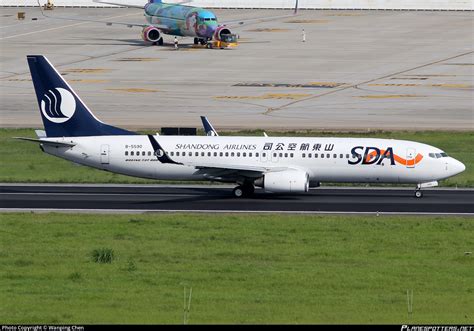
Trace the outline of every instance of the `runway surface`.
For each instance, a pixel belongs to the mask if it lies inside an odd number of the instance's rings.
[[[137,185],[10,185],[0,185],[0,211],[25,210],[85,211],[112,212],[182,211],[217,212],[278,212],[311,213],[367,213],[452,214],[474,215],[474,190],[439,189],[425,190],[423,199],[413,198],[413,190],[408,189],[380,188],[323,188],[312,190],[308,194],[285,195],[273,195],[258,190],[253,198],[245,199],[237,199],[232,197],[232,188],[219,186]]]

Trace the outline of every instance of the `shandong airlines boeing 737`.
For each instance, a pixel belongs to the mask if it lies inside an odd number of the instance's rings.
[[[174,136],[142,135],[106,124],[97,119],[73,90],[44,56],[27,56],[28,61],[45,131],[37,131],[38,139],[19,138],[39,142],[43,152],[84,165],[116,173],[143,178],[173,180],[206,180],[238,184],[233,193],[236,197],[251,196],[255,187],[262,187],[265,191],[286,193],[307,192],[310,187],[318,187],[320,182],[389,183],[410,183],[416,185],[415,196],[422,197],[421,188],[437,186],[439,181],[465,171],[465,166],[438,148],[417,142],[394,139],[305,137],[227,137],[214,134],[207,136]]]

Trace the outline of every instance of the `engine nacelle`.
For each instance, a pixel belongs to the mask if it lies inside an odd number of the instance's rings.
[[[144,41],[151,42],[153,43],[158,42],[161,37],[161,35],[160,31],[156,28],[152,26],[148,26],[148,27],[143,28],[142,33],[143,34],[141,34]]]
[[[287,171],[270,172],[265,174],[263,178],[263,183],[260,183],[266,191],[277,193],[278,192],[284,193],[297,192],[308,192],[309,188],[309,176],[306,172],[297,170],[285,170]],[[257,181],[255,185],[258,185]]]
[[[215,31],[213,36],[214,40],[222,41],[226,41],[223,35],[232,35],[231,31],[226,27],[224,26],[219,26]]]

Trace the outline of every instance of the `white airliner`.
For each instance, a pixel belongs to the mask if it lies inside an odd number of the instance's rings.
[[[116,173],[143,178],[171,180],[206,180],[238,184],[232,193],[237,197],[253,195],[255,187],[262,187],[265,191],[287,193],[306,192],[312,187],[317,187],[322,182],[381,183],[407,183],[416,185],[415,194],[418,198],[422,196],[421,188],[438,186],[438,181],[462,173],[466,169],[463,164],[436,147],[411,141],[387,139],[357,138],[299,137],[241,137],[219,136],[210,123],[205,130],[215,131],[207,136],[174,136],[142,135],[105,124],[96,118],[68,84],[44,56],[27,56],[45,131],[37,131],[38,139],[20,138],[40,143],[43,152],[84,165]]]

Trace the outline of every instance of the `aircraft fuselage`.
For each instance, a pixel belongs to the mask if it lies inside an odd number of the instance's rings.
[[[164,25],[170,27],[166,30],[162,30],[167,34],[179,36],[194,37],[206,39],[212,39],[214,33],[218,25],[216,16],[213,12],[202,8],[172,4],[156,3],[148,3],[144,9],[147,22],[151,25]]]

